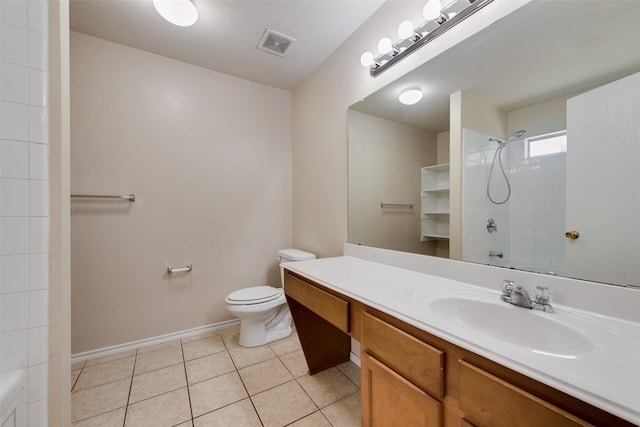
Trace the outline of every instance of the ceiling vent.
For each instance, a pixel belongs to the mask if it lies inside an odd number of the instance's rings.
[[[257,47],[262,50],[279,56],[283,57],[288,49],[295,40],[294,38],[285,35],[277,32],[270,29],[267,29],[263,35]]]

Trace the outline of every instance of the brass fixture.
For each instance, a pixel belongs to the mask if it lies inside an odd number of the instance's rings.
[[[578,239],[580,234],[579,233],[578,231],[573,230],[565,233],[565,237],[573,240]]]

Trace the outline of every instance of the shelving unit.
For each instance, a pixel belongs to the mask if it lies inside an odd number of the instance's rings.
[[[449,164],[440,164],[421,168],[422,179],[421,184],[421,193],[422,197],[421,208],[421,240],[424,241],[435,239],[449,239],[449,227],[450,199],[449,195],[450,181]]]

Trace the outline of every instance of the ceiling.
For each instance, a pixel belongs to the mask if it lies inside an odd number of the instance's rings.
[[[70,0],[70,25],[72,30],[76,31],[213,70],[282,89],[291,90],[304,80],[348,37],[382,5],[385,0],[255,0],[193,0],[199,12],[199,20],[192,27],[177,27],[164,20],[155,10],[151,0]],[[296,39],[283,58],[260,50],[256,47],[267,28]]]
[[[556,1],[531,2],[421,66],[351,107],[358,111],[438,132],[449,130],[449,95],[460,90],[468,92],[506,112],[562,96],[572,95],[622,77],[640,70],[640,24],[640,1],[606,0]],[[412,86],[419,86],[424,94],[423,100],[412,106],[403,106],[396,100],[401,91]]]

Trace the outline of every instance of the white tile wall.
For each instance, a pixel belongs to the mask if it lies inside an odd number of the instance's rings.
[[[48,326],[48,253],[49,219],[48,150],[48,66],[47,47],[48,43],[47,0],[0,0],[0,321],[0,372],[23,367],[28,370],[27,396],[28,400],[28,426],[47,426]]]

